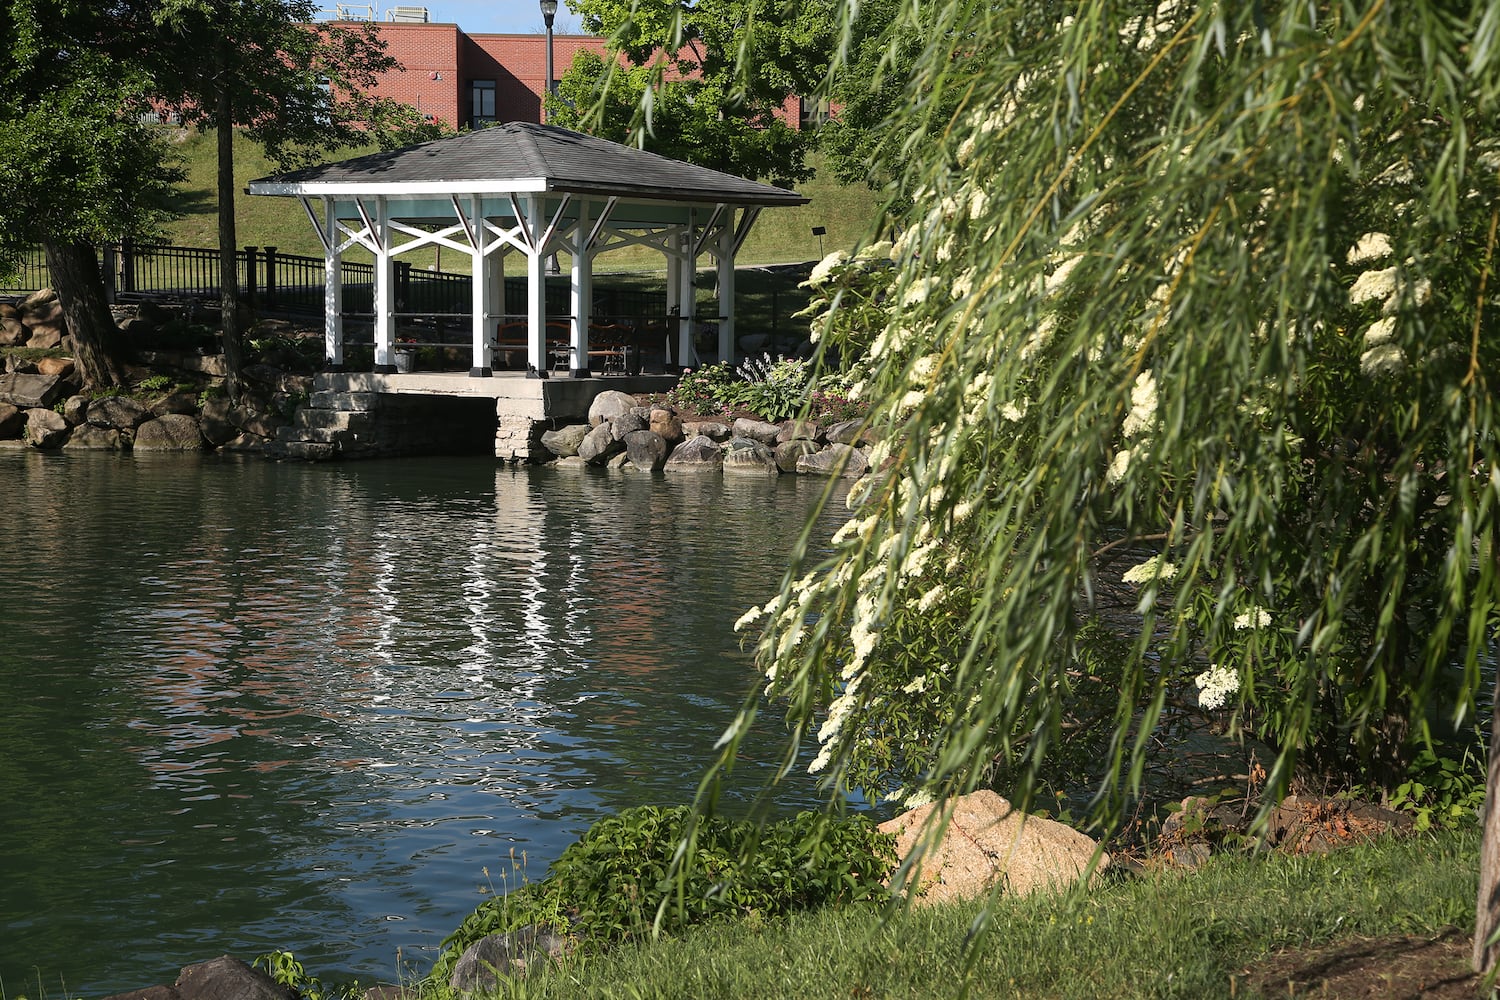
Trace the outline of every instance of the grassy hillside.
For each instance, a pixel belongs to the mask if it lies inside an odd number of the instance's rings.
[[[828,229],[822,241],[824,253],[850,246],[870,229],[876,212],[875,195],[861,187],[845,187],[821,175],[798,188],[812,202],[800,208],[767,210],[761,217],[738,259],[742,265],[758,265],[816,260],[819,255],[819,240],[810,231],[816,225]],[[237,134],[235,140],[237,241],[240,246],[275,246],[288,253],[322,255],[315,232],[300,206],[293,199],[252,196],[243,193],[250,180],[276,172],[257,146]],[[188,178],[174,208],[182,215],[167,227],[170,240],[184,246],[217,246],[215,138],[214,134],[178,131],[172,133]],[[598,271],[626,271],[663,268],[661,255],[643,251],[619,251],[598,259]],[[468,272],[467,256],[450,253],[442,255],[441,268],[446,271]],[[431,252],[412,256],[413,265],[424,268],[438,262]],[[337,160],[370,150],[351,150],[336,155]]]

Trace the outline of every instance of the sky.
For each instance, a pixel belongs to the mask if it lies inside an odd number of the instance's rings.
[[[426,6],[430,21],[456,24],[467,33],[543,33],[545,29],[537,0],[403,0],[401,6]],[[581,29],[578,17],[570,11],[565,3],[560,3],[554,23],[555,33],[579,33]],[[378,3],[364,4],[347,4],[343,6],[373,7],[377,18],[386,21],[388,11],[396,4],[389,0]],[[332,8],[335,4],[327,2],[326,7]]]

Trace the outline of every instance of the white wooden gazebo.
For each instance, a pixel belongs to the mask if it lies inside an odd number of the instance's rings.
[[[360,245],[374,255],[374,339],[376,372],[395,372],[395,260],[420,248],[436,246],[471,257],[473,378],[493,374],[493,353],[504,308],[505,257],[513,251],[525,256],[528,294],[525,321],[528,375],[544,378],[549,368],[544,283],[548,259],[561,252],[572,259],[567,371],[575,377],[589,377],[593,265],[599,255],[627,246],[647,246],[666,257],[668,316],[678,323],[678,363],[694,364],[694,277],[700,258],[713,258],[718,268],[718,355],[722,360],[734,357],[734,259],[762,208],[806,204],[799,194],[553,126],[512,122],[402,149],[252,180],[250,194],[299,198],[317,230],[325,253],[325,355],[331,371],[343,368],[342,254]]]

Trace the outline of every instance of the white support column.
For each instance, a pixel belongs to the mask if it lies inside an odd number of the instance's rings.
[[[694,341],[696,290],[696,264],[697,212],[695,208],[688,211],[688,227],[681,244],[683,254],[680,273],[681,289],[679,293],[680,318],[679,363],[686,367],[697,367],[698,361]]]
[[[542,243],[546,228],[543,203],[540,197],[532,196],[526,199],[526,219],[524,224],[529,235],[527,256],[528,268],[528,377],[544,378],[549,374],[546,341],[545,272],[546,247]]]
[[[377,196],[376,209],[372,225],[372,236],[376,245],[374,273],[374,333],[375,355],[374,370],[378,373],[390,374],[396,371],[394,359],[395,319],[395,287],[394,260],[390,244],[391,235],[388,216],[388,207],[385,197]]]
[[[717,280],[718,290],[718,361],[733,364],[735,345],[735,321],[734,316],[735,294],[735,246],[733,220],[733,210],[730,209],[718,236],[717,258],[718,268]]]
[[[492,332],[495,328],[492,315],[492,283],[489,276],[491,260],[485,251],[489,241],[485,230],[481,199],[476,196],[470,199],[469,230],[471,235],[472,345],[471,377],[487,377],[493,374],[491,351]]]
[[[684,366],[682,355],[675,350],[678,345],[680,330],[673,328],[681,309],[680,295],[681,289],[681,258],[677,251],[680,246],[680,238],[674,235],[670,239],[671,249],[664,252],[667,259],[666,303],[667,313],[667,330],[664,347],[664,363],[669,369],[673,363],[679,368]]]
[[[321,226],[325,251],[325,365],[329,371],[338,372],[344,370],[342,289],[342,274],[339,230],[334,199],[325,197],[323,201],[323,218]]]
[[[588,246],[591,233],[590,203],[584,200],[579,203],[577,220],[573,230],[571,276],[571,308],[572,316],[570,375],[575,378],[587,378],[591,376],[589,352],[589,327],[592,309],[592,261]]]

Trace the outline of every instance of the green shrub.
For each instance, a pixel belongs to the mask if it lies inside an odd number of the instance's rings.
[[[703,413],[712,413],[725,409],[725,392],[735,379],[734,371],[727,362],[720,362],[684,372],[680,377],[678,383],[668,394],[669,401],[677,407]]]
[[[691,808],[643,806],[598,821],[556,860],[545,879],[484,902],[446,940],[431,977],[444,981],[465,949],[484,936],[535,923],[574,935],[582,951],[594,950],[648,933],[659,914],[664,933],[726,917],[765,918],[826,905],[877,900],[886,894],[881,881],[894,864],[894,841],[865,816],[834,819],[812,812],[761,826],[753,822],[695,815]],[[674,857],[691,831],[696,847],[686,871],[673,872]]]
[[[168,376],[163,374],[155,374],[141,380],[137,385],[138,390],[149,393],[166,391],[172,388],[174,384],[173,380]]]
[[[759,358],[748,358],[737,370],[738,380],[726,386],[724,400],[729,407],[748,410],[771,422],[787,419],[802,411],[810,388],[811,372],[807,362],[783,357],[773,359],[768,353]]]

